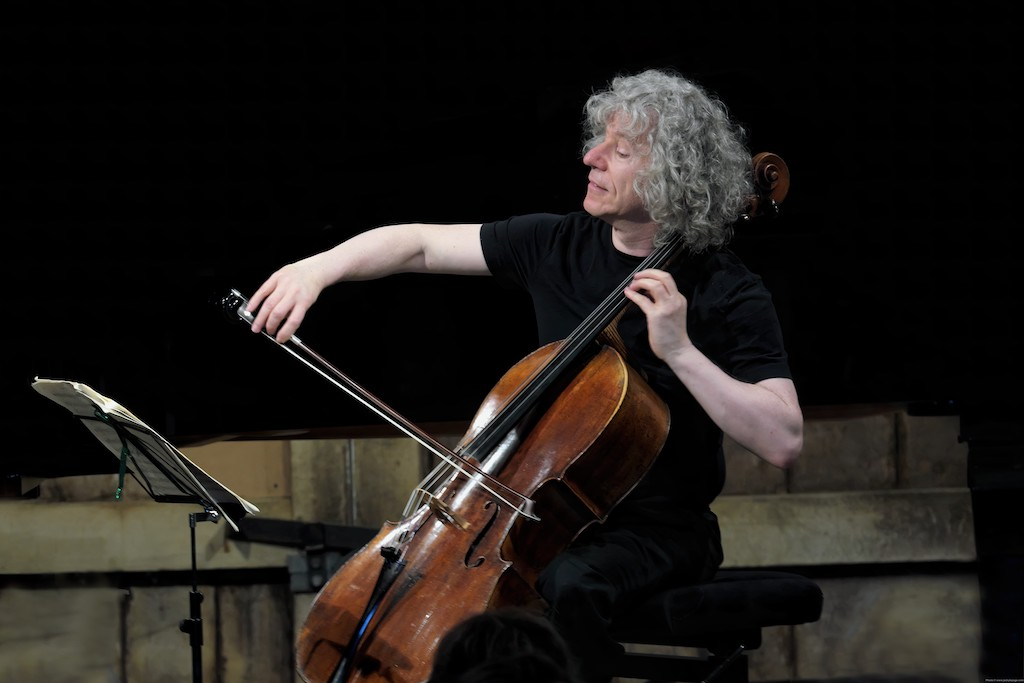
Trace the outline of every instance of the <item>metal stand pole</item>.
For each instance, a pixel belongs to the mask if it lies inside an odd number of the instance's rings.
[[[202,652],[203,638],[201,608],[203,594],[198,590],[196,552],[196,537],[195,533],[196,523],[200,521],[211,521],[215,523],[219,520],[219,513],[211,508],[202,513],[189,513],[189,519],[191,542],[192,586],[190,593],[190,616],[180,622],[179,628],[183,632],[188,634],[192,653],[193,683],[202,683]]]

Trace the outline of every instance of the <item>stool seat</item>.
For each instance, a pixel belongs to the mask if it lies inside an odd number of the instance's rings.
[[[615,619],[611,633],[623,644],[672,646],[701,649],[707,652],[698,656],[657,654],[628,651],[620,660],[612,674],[620,677],[653,679],[661,681],[696,681],[747,682],[747,662],[741,653],[761,646],[761,628],[817,622],[821,615],[823,596],[819,586],[811,579],[792,572],[771,570],[722,569],[709,582],[672,587],[649,597]]]

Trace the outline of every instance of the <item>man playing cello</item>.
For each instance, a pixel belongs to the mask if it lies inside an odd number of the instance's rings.
[[[736,221],[743,215],[753,193],[751,159],[742,127],[731,120],[725,106],[695,83],[673,72],[653,70],[613,79],[607,88],[590,96],[585,107],[588,135],[582,160],[590,170],[582,211],[561,215],[537,213],[489,223],[387,225],[363,232],[328,250],[281,267],[249,298],[253,332],[266,331],[282,343],[291,338],[324,288],[338,282],[373,279],[404,272],[494,276],[507,286],[525,289],[532,297],[541,345],[565,338],[660,245],[678,238],[680,253],[666,267],[637,270],[622,293],[631,303],[617,325],[630,361],[669,407],[672,424],[666,442],[648,475],[614,508],[603,523],[591,525],[541,571],[535,587],[548,605],[548,616],[570,646],[585,681],[608,681],[608,665],[622,650],[607,632],[616,611],[666,584],[708,580],[724,559],[713,502],[724,486],[723,433],[768,462],[783,469],[793,463],[802,449],[803,419],[777,316],[767,287],[727,247]]]

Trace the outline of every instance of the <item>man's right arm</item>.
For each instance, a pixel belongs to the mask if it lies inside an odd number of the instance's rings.
[[[272,274],[249,299],[249,312],[256,310],[251,330],[258,333],[264,329],[280,343],[284,343],[296,332],[308,310],[326,287],[341,281],[369,280],[405,272],[489,275],[480,242],[480,224],[425,224],[417,223],[384,226],[358,234],[330,249],[284,266]]]

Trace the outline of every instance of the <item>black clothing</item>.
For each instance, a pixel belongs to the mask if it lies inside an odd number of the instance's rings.
[[[617,328],[628,350],[627,359],[666,402],[671,410],[669,438],[649,473],[609,516],[607,523],[590,527],[542,573],[537,588],[550,605],[551,616],[585,666],[602,673],[602,660],[621,650],[604,632],[617,606],[670,581],[698,581],[709,577],[723,560],[717,520],[708,507],[723,487],[725,474],[721,432],[670,369],[650,349],[643,312],[630,303]],[[611,293],[624,284],[644,259],[623,254],[613,247],[611,225],[582,211],[566,215],[532,214],[482,225],[481,242],[488,269],[504,286],[525,289],[533,298],[540,345],[567,338]],[[731,376],[751,383],[774,377],[791,378],[780,326],[767,288],[731,251],[723,249],[700,254],[684,253],[667,267],[688,302],[687,328],[694,345]]]
[[[481,239],[489,270],[503,285],[527,289],[534,302],[540,345],[565,338],[614,290],[619,287],[644,259],[623,254],[611,245],[611,225],[582,212],[565,215],[535,214],[483,225]],[[731,251],[721,250],[700,255],[685,254],[668,268],[688,303],[688,330],[694,345],[731,376],[751,383],[772,377],[791,377],[779,324],[769,293],[758,276],[750,272]],[[721,451],[721,433],[671,371],[649,348],[644,315],[631,304],[618,327],[630,353],[627,360],[642,371],[649,384],[671,407],[670,437],[651,473],[630,498],[664,497],[689,510],[704,511],[721,490],[725,474]]]

